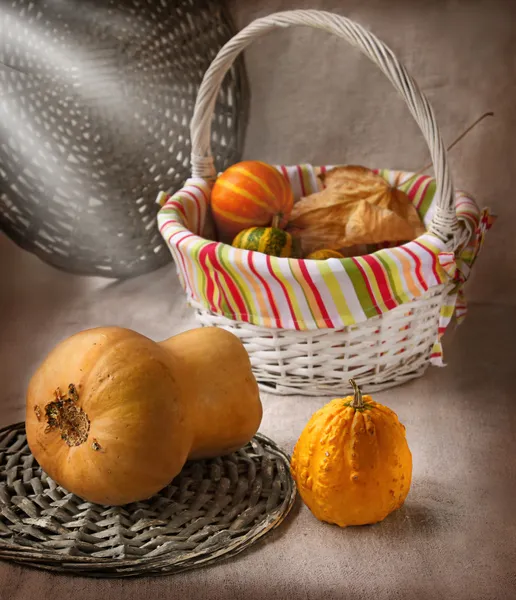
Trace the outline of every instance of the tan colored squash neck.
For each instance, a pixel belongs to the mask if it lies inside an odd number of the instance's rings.
[[[262,415],[262,411],[257,384],[252,374],[248,355],[238,337],[214,326],[200,329],[187,331],[158,344],[168,353],[170,370],[173,375],[186,408],[185,428],[192,436],[192,444],[189,457],[193,459],[224,455],[241,447],[252,437],[259,427]]]

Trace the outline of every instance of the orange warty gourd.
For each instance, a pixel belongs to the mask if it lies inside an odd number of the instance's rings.
[[[363,396],[353,380],[354,396],[332,400],[313,415],[301,435],[294,449],[291,464],[292,473],[303,501],[320,521],[337,524],[342,527],[377,523],[403,504],[410,488],[412,475],[412,458],[405,435],[405,428],[392,410],[376,402],[369,396]]]
[[[259,161],[244,161],[231,166],[216,179],[211,194],[211,205],[213,218],[216,225],[219,238],[222,242],[230,243],[239,232],[250,227],[263,226],[273,226],[282,228],[287,224],[294,202],[292,190],[289,182],[275,167]]]
[[[66,489],[89,501],[106,505],[120,505],[148,498],[162,489],[180,472],[186,460],[224,455],[245,445],[256,432],[261,422],[262,410],[256,381],[251,371],[249,358],[240,340],[232,334],[219,328],[203,328],[191,330],[159,343],[128,329],[107,327],[83,331],[58,344],[34,374],[28,388],[26,408],[26,428],[29,447],[44,471]]]
[[[339,252],[334,250],[328,249],[321,249],[310,253],[304,258],[315,260],[325,260],[331,258],[336,258],[341,259],[345,257]]]

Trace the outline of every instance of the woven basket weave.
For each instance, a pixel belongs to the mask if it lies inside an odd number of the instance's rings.
[[[151,3],[132,0],[67,0],[63,2],[37,2],[20,0],[1,4],[0,17],[0,226],[17,244],[56,267],[73,273],[114,277],[128,277],[152,270],[171,260],[155,224],[157,191],[164,183],[176,189],[188,176],[190,169],[190,143],[188,129],[202,75],[222,45],[230,38],[233,28],[220,0],[163,0]],[[211,138],[218,167],[224,168],[239,158],[246,119],[247,87],[243,63],[239,60],[229,72],[218,95]]]
[[[481,213],[475,202],[454,191],[446,153],[431,106],[415,82],[389,48],[358,24],[339,15],[313,10],[300,10],[277,13],[254,21],[231,39],[220,51],[207,70],[200,88],[191,125],[192,151],[192,176],[181,190],[167,198],[158,197],[164,207],[158,217],[162,233],[174,254],[188,298],[203,325],[225,328],[241,338],[250,356],[254,372],[261,386],[279,394],[346,394],[350,377],[370,391],[394,386],[421,375],[430,363],[442,364],[441,337],[450,321],[463,283],[481,245],[484,230],[489,227],[487,214]],[[426,234],[405,245],[412,262],[408,269],[394,256],[396,249],[386,249],[392,267],[379,266],[383,280],[389,279],[392,271],[395,282],[385,283],[365,266],[362,288],[370,285],[387,290],[384,295],[368,291],[366,308],[350,309],[359,305],[358,294],[349,277],[343,276],[344,263],[331,267],[338,293],[332,294],[320,272],[304,286],[318,267],[310,265],[316,261],[281,258],[266,266],[258,253],[229,249],[223,244],[210,244],[201,238],[202,231],[188,227],[188,222],[195,222],[196,208],[190,197],[202,206],[203,196],[208,206],[211,186],[217,175],[211,151],[210,133],[213,113],[221,83],[237,56],[254,40],[277,28],[287,28],[294,26],[309,26],[345,39],[376,63],[405,101],[428,145],[435,172],[435,200],[428,218]],[[314,312],[311,307],[317,302],[337,318],[300,323],[287,315],[293,302],[303,303],[305,313]],[[403,279],[405,270],[423,279],[412,287]],[[470,205],[458,220],[456,200]],[[304,279],[294,274],[303,269],[311,275]],[[292,182],[291,169],[282,166],[285,176]],[[245,302],[246,297],[252,297],[253,309]],[[238,290],[228,292],[231,280]],[[200,258],[205,262],[209,256],[211,272]],[[421,176],[414,187],[426,179]],[[381,260],[370,255],[373,262]]]
[[[57,485],[43,472],[31,454],[27,444],[24,425],[20,423],[0,430],[0,558],[48,570],[92,576],[113,577],[172,574],[235,555],[253,544],[283,521],[293,505],[295,498],[295,487],[290,475],[288,457],[268,438],[259,434],[242,450],[221,458],[190,462],[170,485],[149,500],[120,507],[104,507],[86,502]]]
[[[404,305],[367,321],[363,325],[351,326],[339,331],[298,331],[279,329],[274,331],[245,323],[235,322],[208,311],[203,306],[195,305],[197,320],[204,326],[217,326],[229,330],[240,338],[250,355],[254,373],[262,389],[281,395],[330,395],[347,394],[349,388],[345,377],[354,378],[364,389],[373,392],[399,385],[416,377],[423,375],[428,365],[428,353],[437,336],[437,326],[440,310],[448,291],[444,286],[424,295],[408,307]]]

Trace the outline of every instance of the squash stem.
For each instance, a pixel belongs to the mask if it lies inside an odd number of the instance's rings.
[[[365,405],[363,399],[362,393],[359,386],[357,384],[353,379],[350,379],[349,382],[353,389],[354,395],[353,400],[351,406],[356,409],[363,409]]]
[[[273,216],[272,221],[271,227],[274,228],[279,228],[281,218],[281,214],[277,214]]]

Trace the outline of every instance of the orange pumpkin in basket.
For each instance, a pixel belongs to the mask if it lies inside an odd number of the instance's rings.
[[[217,178],[213,187],[211,197],[211,204],[212,212],[220,240],[225,242],[230,243],[239,232],[250,227],[274,225],[281,228],[287,224],[294,202],[292,190],[289,182],[275,167],[259,161],[244,161],[231,166]]]

